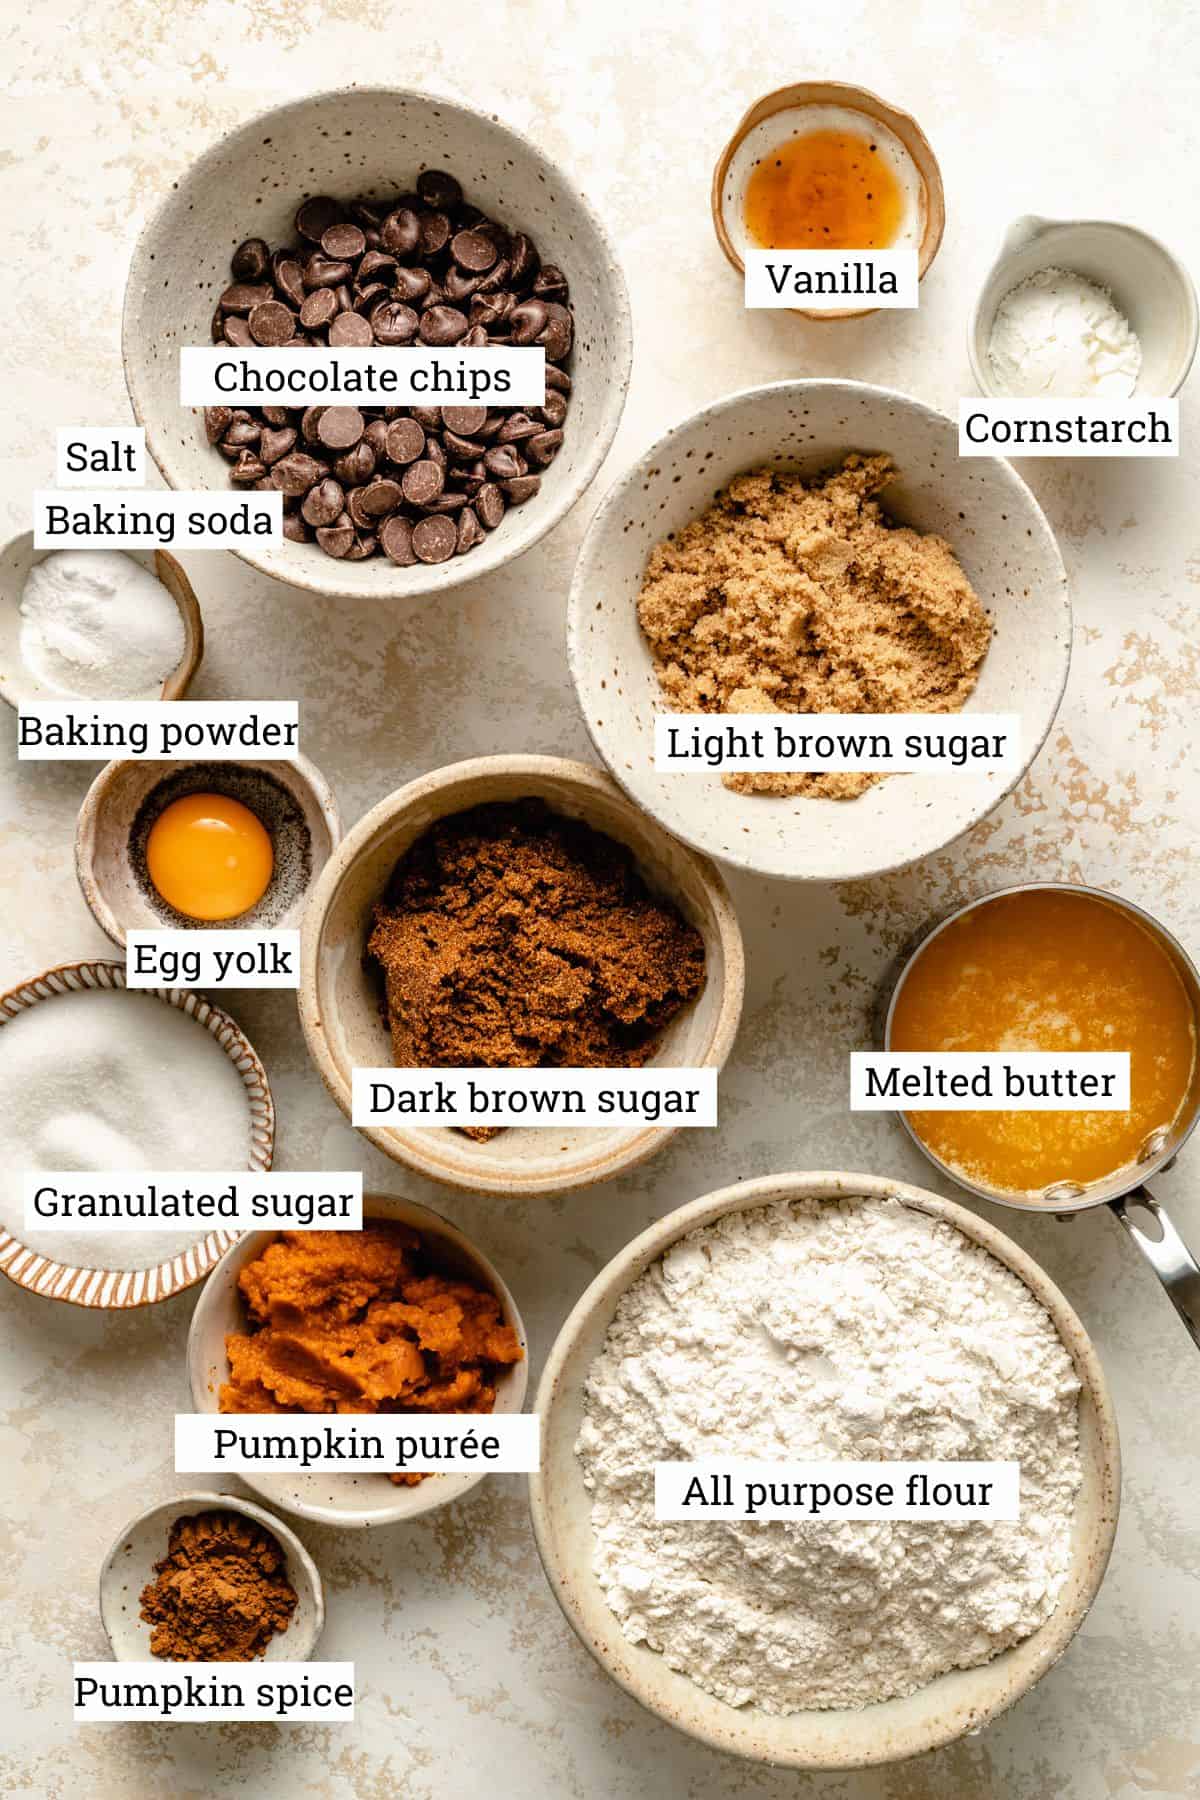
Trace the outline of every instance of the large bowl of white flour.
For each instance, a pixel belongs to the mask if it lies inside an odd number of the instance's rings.
[[[548,1360],[537,1402],[543,1423],[542,1470],[530,1478],[534,1531],[549,1581],[570,1623],[607,1672],[647,1708],[708,1745],[762,1761],[808,1768],[853,1767],[912,1757],[978,1728],[1021,1697],[1058,1659],[1085,1618],[1108,1563],[1120,1499],[1117,1429],[1102,1371],[1086,1333],[1064,1297],[1018,1246],[964,1208],[909,1185],[856,1174],[774,1175],[701,1198],[653,1225],[601,1272],[568,1318]],[[1012,1520],[657,1519],[654,1465],[734,1458],[764,1464],[875,1462],[1019,1462],[1020,1517]]]

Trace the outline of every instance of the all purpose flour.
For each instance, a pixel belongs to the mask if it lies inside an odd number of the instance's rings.
[[[1080,1472],[1077,1425],[1078,1379],[1052,1321],[1019,1278],[956,1229],[893,1199],[782,1203],[728,1216],[679,1242],[625,1293],[588,1379],[577,1451],[591,1493],[595,1572],[627,1638],[651,1646],[703,1688],[735,1706],[752,1703],[776,1715],[820,1707],[857,1707],[914,1691],[951,1667],[978,1665],[1035,1630],[1052,1613],[1069,1566],[1069,1534]],[[655,1522],[653,1464],[721,1455],[764,1460],[1017,1460],[1021,1467],[1021,1519],[1013,1523]]]

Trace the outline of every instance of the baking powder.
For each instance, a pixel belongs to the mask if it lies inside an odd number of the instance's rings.
[[[1077,1426],[1078,1378],[1049,1315],[1015,1274],[953,1227],[894,1199],[783,1203],[729,1215],[672,1246],[624,1295],[585,1386],[585,1412],[576,1448],[591,1495],[595,1572],[626,1637],[660,1652],[668,1664],[731,1705],[754,1704],[771,1713],[864,1705],[917,1690],[948,1669],[978,1665],[1036,1630],[1052,1613],[1069,1567],[1072,1514],[1081,1476]],[[1020,1463],[1021,1517],[1018,1522],[656,1522],[653,1465],[722,1455],[777,1462],[848,1460],[1014,1460]]]

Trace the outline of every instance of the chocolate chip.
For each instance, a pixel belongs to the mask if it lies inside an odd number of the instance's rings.
[[[310,533],[303,521],[301,515],[297,514],[285,514],[282,527],[282,534],[286,540],[299,543],[307,543],[310,539]]]
[[[436,432],[442,424],[442,415],[440,407],[415,406],[410,409],[411,415],[427,432]]]
[[[538,410],[542,419],[551,427],[560,427],[564,422],[568,408],[566,396],[559,392],[549,391],[546,396],[543,406]]]
[[[261,458],[269,467],[291,452],[297,441],[297,434],[294,428],[287,427],[265,427],[262,431],[259,444],[259,453]]]
[[[286,494],[305,495],[325,473],[323,465],[301,452],[294,452],[287,455],[275,464],[271,471],[271,478],[274,486]]]
[[[457,462],[471,462],[480,455],[484,445],[478,440],[462,438],[447,428],[443,432],[443,445],[450,459]]]
[[[401,505],[403,496],[400,484],[389,478],[384,477],[371,482],[360,490],[362,511],[369,519],[381,519]]]
[[[238,315],[231,315],[226,318],[224,326],[224,335],[227,343],[232,346],[241,348],[250,347],[254,342],[246,319]]]
[[[545,347],[547,362],[559,362],[569,354],[573,340],[573,319],[568,310],[555,302],[548,305],[549,319],[545,328],[536,341]]]
[[[355,312],[343,312],[334,319],[329,329],[329,342],[332,347],[369,346],[373,341],[373,335],[370,323]]]
[[[540,477],[533,474],[527,474],[503,482],[503,490],[510,504],[515,505],[521,504],[538,493],[540,486]]]
[[[288,409],[276,406],[263,406],[261,410],[264,421],[272,427],[283,427],[289,423],[289,416]]]
[[[367,251],[362,257],[357,267],[356,278],[360,287],[366,282],[381,280],[389,284],[394,280],[398,264],[395,256],[381,251]]]
[[[421,214],[419,218],[420,244],[422,255],[428,259],[436,257],[446,246],[449,241],[451,230],[450,220],[443,211],[433,210]]]
[[[389,214],[382,222],[380,228],[380,238],[383,248],[403,257],[411,257],[416,251],[420,242],[420,224],[416,212],[406,207],[400,207]]]
[[[261,436],[261,426],[250,417],[234,415],[224,437],[224,443],[239,449],[258,446]]]
[[[345,560],[350,561],[360,561],[365,560],[374,554],[377,539],[373,533],[359,532],[346,553]]]
[[[336,480],[327,477],[316,484],[305,497],[301,510],[304,519],[313,527],[326,527],[335,523],[344,509],[344,494],[342,488]]]
[[[318,434],[320,419],[325,409],[323,406],[312,406],[305,409],[302,415],[300,428],[302,436],[307,443],[314,444],[320,442]]]
[[[421,315],[419,333],[422,342],[429,345],[446,346],[459,342],[469,331],[469,322],[465,314],[453,307],[442,305],[433,305]]]
[[[568,288],[566,278],[561,269],[551,264],[545,264],[535,277],[533,284],[533,295],[547,301],[564,302],[568,296]]]
[[[370,444],[377,457],[381,457],[385,454],[388,432],[388,422],[383,418],[371,420],[364,433],[364,440]]]
[[[372,528],[373,521],[364,509],[363,502],[367,487],[360,487],[351,490],[347,498],[347,508],[352,521],[356,529],[365,532]]]
[[[547,365],[545,376],[547,388],[569,396],[572,389],[571,377],[564,371],[556,366]]]
[[[495,243],[482,232],[467,229],[456,232],[450,243],[451,255],[460,268],[470,274],[481,274],[492,268],[497,260],[498,252]]]
[[[430,513],[439,513],[452,514],[461,510],[467,503],[468,497],[465,492],[454,490],[446,490],[422,509]]]
[[[457,179],[447,171],[425,170],[418,176],[416,186],[419,197],[428,206],[450,212],[458,210],[463,204],[463,191]]]
[[[498,480],[509,479],[521,474],[521,463],[517,451],[509,444],[497,444],[486,451],[483,459],[486,467],[492,477]]]
[[[235,282],[225,289],[220,297],[219,306],[227,313],[247,314],[256,306],[272,300],[274,296],[272,287],[266,284],[246,282]]]
[[[348,262],[331,260],[320,254],[313,254],[303,268],[303,282],[306,289],[311,290],[323,287],[336,288],[349,282],[353,274],[353,266]]]
[[[355,541],[355,532],[353,522],[348,514],[343,514],[334,524],[317,530],[317,542],[325,553],[337,559],[344,559]]]
[[[204,414],[207,439],[210,444],[215,444],[222,438],[233,418],[232,410],[228,406],[220,405],[206,408]]]
[[[394,286],[397,298],[415,304],[419,303],[429,295],[433,285],[432,278],[427,270],[418,268],[398,267]]]
[[[252,450],[244,449],[240,453],[237,461],[230,470],[230,479],[239,485],[246,486],[256,483],[266,475],[267,471],[261,460]]]
[[[412,566],[417,560],[412,547],[412,527],[404,517],[398,514],[385,519],[379,533],[379,542],[385,554],[398,566]]]
[[[487,416],[486,408],[478,405],[468,406],[448,406],[442,409],[442,421],[449,430],[463,437],[472,437],[484,426]]]
[[[338,311],[338,302],[335,294],[330,288],[319,288],[305,296],[299,312],[300,323],[308,330],[316,330],[328,325]]]
[[[362,229],[354,223],[338,223],[329,227],[321,236],[321,247],[326,256],[336,261],[354,260],[363,255],[366,248],[366,242]]]
[[[387,429],[385,445],[387,457],[396,465],[402,466],[417,462],[423,456],[426,439],[425,432],[415,419],[403,418],[392,423]]]
[[[326,196],[318,196],[304,202],[295,215],[295,226],[300,235],[311,242],[320,243],[324,234],[344,217],[344,208],[336,201]]]
[[[424,506],[439,496],[443,489],[444,479],[442,470],[434,460],[422,459],[411,464],[406,470],[402,480],[403,497],[416,507]]]
[[[347,487],[358,487],[368,482],[375,471],[377,460],[374,448],[365,438],[335,461],[333,468],[335,477]]]
[[[458,533],[455,525],[447,516],[432,515],[421,519],[412,530],[412,550],[422,563],[433,564],[448,560],[455,553]]]
[[[417,314],[411,307],[398,300],[384,300],[374,308],[370,315],[370,326],[379,345],[394,346],[410,343],[416,337],[420,322]]]
[[[266,274],[270,266],[270,254],[268,244],[261,238],[252,238],[244,241],[235,251],[231,260],[231,272],[238,281],[259,282]]]
[[[531,284],[538,271],[540,264],[539,254],[531,239],[522,233],[516,233],[511,236],[509,253],[510,269],[510,281],[515,289],[520,290]]]
[[[348,449],[362,439],[365,426],[362,413],[354,406],[338,405],[325,409],[318,424],[317,433],[320,442],[330,449],[340,451]]]
[[[542,429],[540,423],[523,412],[515,412],[506,418],[500,428],[497,442],[502,443],[515,443],[530,439],[539,434]]]
[[[347,312],[354,310],[355,295],[348,283],[340,283],[334,291],[336,303],[340,311]]]
[[[303,304],[306,290],[304,284],[302,267],[299,261],[290,257],[281,260],[274,267],[275,284],[286,300],[297,309]]]
[[[249,316],[248,324],[252,336],[259,345],[278,347],[288,342],[294,334],[296,319],[290,309],[278,300],[270,300],[254,307]]]
[[[500,524],[506,509],[505,498],[499,487],[494,482],[487,482],[480,489],[475,499],[474,508],[481,523],[489,531],[494,529]]]
[[[508,322],[514,344],[521,345],[532,345],[548,325],[550,315],[544,302],[537,299],[530,299],[513,308],[508,317]]]
[[[462,555],[482,542],[485,534],[473,509],[469,505],[464,507],[459,516],[455,549],[455,555]]]
[[[527,441],[524,454],[532,461],[545,466],[556,456],[563,442],[563,431],[552,429],[540,433]]]

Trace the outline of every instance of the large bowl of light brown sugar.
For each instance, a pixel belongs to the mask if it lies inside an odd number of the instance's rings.
[[[584,539],[570,595],[569,660],[589,732],[612,773],[634,800],[692,847],[754,872],[791,879],[858,879],[902,866],[940,849],[982,819],[1018,784],[1047,738],[1065,687],[1072,641],[1066,572],[1053,533],[1033,494],[1010,464],[998,458],[958,456],[958,428],[950,418],[901,393],[857,382],[804,379],[745,390],[706,406],[662,438],[610,490]],[[738,718],[786,715],[927,715],[944,752],[918,773],[880,775],[846,770],[730,771]],[[685,767],[655,768],[655,719],[665,713],[689,716],[683,735],[703,747],[703,758]],[[983,715],[1009,715],[1015,752],[1000,765],[970,767],[956,760],[959,742],[990,737]]]

